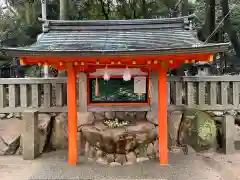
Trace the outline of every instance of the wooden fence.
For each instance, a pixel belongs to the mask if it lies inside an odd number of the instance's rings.
[[[199,77],[194,76],[194,77],[168,77],[169,109],[180,109],[187,106],[188,107],[198,108],[204,110],[240,110],[239,104],[240,82],[240,76],[219,76]],[[35,108],[40,112],[67,112],[67,78],[14,78],[8,78],[4,79],[0,79],[0,113],[21,112],[28,108]],[[87,104],[86,99],[86,93],[82,93],[86,90],[86,80],[82,82],[78,81],[78,99],[80,99],[79,104],[83,103]],[[148,110],[150,107],[144,107],[137,110]],[[128,106],[127,110],[132,110]],[[94,109],[89,108],[93,111]]]

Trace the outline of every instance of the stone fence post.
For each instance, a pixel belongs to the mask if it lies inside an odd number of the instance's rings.
[[[236,133],[235,122],[235,118],[231,115],[225,115],[224,118],[222,126],[223,132],[223,149],[225,154],[231,154],[235,152],[235,139]]]
[[[79,100],[78,107],[79,110],[78,115],[78,123],[80,123],[84,121],[84,113],[86,117],[87,115],[88,117],[88,113],[87,104],[88,106],[87,99],[87,74],[85,73],[79,73],[78,76],[78,83],[79,81],[78,88],[79,88],[78,91],[79,92],[78,95],[79,96],[78,99]],[[80,155],[84,155],[85,146],[86,142],[86,140],[83,136],[83,134],[81,130],[79,133],[78,131],[78,147],[79,153]]]
[[[38,112],[34,110],[28,110],[23,113],[24,128],[23,129],[23,150],[22,152],[24,161],[25,160],[32,160],[36,158],[39,154],[38,150],[40,149],[38,147],[39,143],[38,124]]]

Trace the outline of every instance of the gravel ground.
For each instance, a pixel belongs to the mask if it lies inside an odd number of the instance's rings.
[[[230,155],[226,155],[213,152],[213,153],[202,154],[203,160],[212,168],[216,170],[221,173],[221,175],[224,179],[228,179],[228,177],[231,177],[231,179],[240,180],[240,151],[238,151],[235,153]]]
[[[170,161],[170,165],[164,166],[160,166],[157,160],[144,162],[140,164],[115,167],[108,167],[88,162],[82,157],[79,158],[79,164],[76,166],[71,166],[67,164],[67,151],[59,151],[57,152],[46,153],[42,156],[34,161],[23,161],[20,157],[14,156],[5,157],[0,157],[0,179],[9,180],[58,180],[56,179],[89,180],[97,179],[112,180],[134,179],[155,180],[159,179],[168,180],[208,180],[232,180],[236,179],[234,174],[228,169],[223,174],[221,168],[216,168],[219,162],[216,161],[206,156],[174,154],[169,154]]]
[[[19,156],[3,156],[1,157],[0,158],[0,180],[29,180],[33,173],[41,168],[41,163],[37,161],[25,161]]]

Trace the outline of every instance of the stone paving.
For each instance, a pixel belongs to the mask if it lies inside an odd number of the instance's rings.
[[[80,157],[78,166],[71,166],[67,164],[67,151],[59,151],[57,152],[46,153],[42,156],[34,161],[23,161],[20,157],[14,156],[4,157],[6,156],[0,157],[0,179],[9,180],[61,180],[65,179],[78,180],[92,180],[96,179],[113,180],[118,180],[129,179],[133,180],[137,179],[152,180],[161,180],[159,179],[168,180],[204,180],[202,179],[211,180],[239,180],[236,176],[240,177],[237,173],[232,173],[231,168],[226,168],[224,162],[222,167],[216,165],[220,163],[210,156],[197,155],[193,154],[189,155],[175,154],[169,154],[170,160],[170,165],[164,166],[160,166],[157,160],[155,161],[148,161],[133,165],[129,165],[113,167],[108,167],[90,162],[86,161],[83,157]],[[233,154],[232,158],[235,159]]]
[[[202,180],[203,179],[216,180],[222,179],[220,174],[216,171],[205,164],[201,158],[194,155],[190,155],[186,156],[177,154],[170,154],[170,165],[166,166],[160,166],[158,161],[147,161],[140,164],[133,165],[129,165],[114,167],[107,167],[103,165],[95,164],[86,161],[83,157],[79,159],[80,163],[75,167],[69,166],[67,163],[66,152],[59,152],[57,156],[52,156],[48,154],[41,158],[41,161],[44,162],[39,170],[35,172],[31,179],[80,179],[88,180],[93,179],[113,179],[117,180],[126,179],[150,179],[154,180],[156,179],[179,180],[197,180],[200,176]]]

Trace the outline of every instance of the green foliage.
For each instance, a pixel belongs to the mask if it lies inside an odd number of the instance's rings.
[[[233,28],[239,32],[240,32],[240,2],[239,5],[234,8],[231,14],[231,18],[233,20],[231,21]]]
[[[75,14],[81,19],[123,19],[146,18],[169,17],[170,17],[175,4],[176,4],[177,0],[154,0],[156,1],[150,0],[116,0],[116,3],[112,3],[115,1],[105,0],[76,0],[71,2],[77,5],[74,7],[80,12]],[[74,8],[71,8],[72,11]],[[73,11],[76,12],[76,9]],[[105,17],[108,16],[107,18]]]
[[[41,71],[41,67],[37,65],[33,65],[31,66],[30,66],[26,69],[25,74],[26,77],[40,77]]]
[[[234,27],[235,25],[235,29],[238,30],[240,29],[240,1],[233,0],[229,0],[230,10],[234,5],[234,7],[230,15],[231,15],[231,20]],[[196,0],[194,4],[195,10],[194,8],[194,13],[195,13],[203,26],[204,23],[205,15],[205,11],[206,5],[205,0]],[[216,22],[219,23],[222,19],[222,9],[220,4],[220,0],[216,0]]]
[[[21,3],[17,5],[16,1],[10,1],[10,3],[14,6],[8,9],[7,9],[5,13],[2,12],[0,18],[1,27],[0,28],[1,43],[2,45],[11,46],[22,46],[31,44],[36,40],[36,36],[41,32],[40,25],[40,24],[37,20],[40,14],[40,5],[39,1],[35,1],[31,2]]]
[[[150,18],[169,17],[173,16],[173,11],[176,10],[176,5],[179,0],[118,0],[114,1],[106,0],[68,0],[68,17],[75,20],[80,19],[95,19],[123,19],[146,18]],[[41,28],[37,18],[41,16],[41,0],[7,0],[8,4],[7,13],[0,12],[1,16],[0,17],[0,34],[3,44],[16,46],[17,45],[21,46],[26,44],[30,44],[36,40],[36,36],[41,32]],[[199,19],[198,26],[202,26],[204,24],[205,6],[205,0],[197,0],[193,2],[189,1],[189,11],[196,13]],[[48,19],[59,19],[59,0],[50,0],[48,6]],[[234,29],[240,29],[240,6],[236,6],[231,14],[232,18],[232,22]],[[216,20],[218,23],[221,19],[221,13],[220,0],[216,0]],[[236,0],[230,0],[230,5],[236,2]]]
[[[67,11],[68,19],[75,20],[87,20],[110,19],[119,19],[152,18],[172,17],[176,15],[175,12],[179,15],[179,7],[176,9],[176,4],[180,1],[176,0],[114,0],[116,1],[109,0],[65,0],[68,1],[66,9]],[[29,45],[35,42],[38,34],[41,33],[41,25],[38,21],[38,19],[41,15],[41,0],[6,0],[7,4],[4,10],[0,8],[0,33],[1,45],[12,46],[22,46]],[[199,28],[203,28],[205,17],[206,0],[196,0],[194,1],[190,1],[188,6],[189,12],[195,13],[198,18],[195,25]],[[230,10],[234,3],[238,2],[231,13],[231,21],[233,28],[238,31],[240,30],[240,1],[234,0],[229,0]],[[48,19],[59,19],[60,8],[59,0],[47,0],[48,4],[47,13]],[[222,10],[220,4],[220,0],[216,0],[216,22],[219,23],[222,19]],[[228,40],[227,35],[224,41]]]
[[[99,96],[95,96],[95,88],[96,80],[94,79],[91,80],[91,85],[90,92],[91,90],[92,99],[90,99],[94,102],[124,102],[128,101],[137,102],[144,102],[148,99],[147,98],[146,94],[140,95],[134,93],[134,81],[133,77],[130,81],[125,81],[121,78],[112,78],[108,81],[106,81],[102,79],[98,79],[98,83],[100,95]]]

